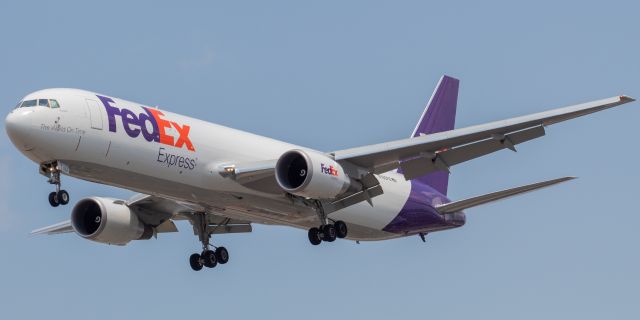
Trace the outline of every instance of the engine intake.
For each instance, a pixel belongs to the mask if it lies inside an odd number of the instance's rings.
[[[71,221],[74,231],[81,237],[98,242],[119,245],[124,245],[133,240],[143,240],[150,239],[153,234],[153,229],[149,226],[144,225],[138,218],[124,203],[124,201],[110,198],[91,197],[80,200],[73,208],[71,216]]]
[[[341,165],[329,157],[321,153],[307,151],[296,149],[283,153],[283,155],[278,159],[276,166],[276,179],[280,187],[289,193],[309,198],[320,199],[333,199],[347,191],[356,182],[347,175]]]

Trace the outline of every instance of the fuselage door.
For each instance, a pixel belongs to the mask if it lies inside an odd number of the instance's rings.
[[[89,115],[91,124],[91,128],[101,130],[103,129],[103,124],[102,115],[99,104],[96,100],[86,99],[86,101],[87,107],[89,111]]]

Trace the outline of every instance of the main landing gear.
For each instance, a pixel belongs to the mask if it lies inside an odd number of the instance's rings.
[[[202,244],[203,249],[201,253],[195,253],[190,256],[189,260],[191,268],[195,271],[203,270],[203,267],[212,268],[216,267],[219,264],[226,264],[229,260],[229,254],[226,248],[221,246],[217,247],[213,250],[210,249],[211,245],[210,244],[211,233],[208,227],[207,218],[207,213],[196,213],[193,220],[194,230],[197,230],[197,234]]]
[[[190,256],[189,260],[191,268],[195,271],[199,271],[205,267],[212,268],[216,267],[218,263],[220,264],[224,264],[228,262],[229,256],[228,251],[223,247],[217,247],[214,251],[207,248],[203,249],[202,253],[195,253]]]
[[[336,221],[331,224],[320,202],[316,202],[315,210],[321,223],[320,227],[314,227],[308,230],[308,236],[309,240],[312,245],[319,245],[322,241],[331,242],[335,241],[338,238],[345,238],[348,232],[347,225],[342,221]]]
[[[61,190],[61,182],[60,171],[55,163],[45,169],[47,172],[49,177],[48,182],[55,185],[56,191],[50,193],[48,197],[49,202],[52,207],[56,207],[60,205],[65,205],[69,203],[70,197],[66,190]]]

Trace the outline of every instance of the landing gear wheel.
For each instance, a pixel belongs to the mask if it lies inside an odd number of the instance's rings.
[[[68,192],[65,190],[60,190],[57,194],[57,200],[59,204],[64,205],[68,204],[70,198]]]
[[[310,241],[312,245],[319,245],[322,241],[321,235],[319,229],[314,227],[314,228],[309,229],[308,234],[309,241]]]
[[[56,192],[51,192],[48,197],[49,202],[52,207],[56,207],[60,205],[60,203],[57,196]]]
[[[331,224],[326,224],[328,225],[323,226],[323,239],[321,239],[328,242],[332,242],[336,240],[336,230],[335,226]]]
[[[199,270],[203,269],[203,265],[200,254],[195,253],[190,256],[190,260],[189,258],[191,268],[195,271],[201,271]]]
[[[217,264],[218,263],[215,252],[211,250],[204,250],[201,256],[204,266],[208,267],[209,268],[214,268]]]
[[[341,239],[346,237],[348,232],[347,225],[342,221],[336,221],[334,225],[335,226],[336,234],[337,238],[340,238]]]
[[[208,212],[193,212],[189,219],[193,226],[195,234],[197,235],[202,245],[202,252],[198,255],[199,259],[199,263],[203,266],[210,268],[214,268],[219,264],[226,264],[229,260],[229,254],[226,248],[213,246],[210,241],[212,233],[216,230],[217,226],[226,225],[226,223],[222,224],[218,224],[212,223]],[[214,250],[209,248],[217,248]]]
[[[218,247],[215,251],[215,255],[217,259],[218,263],[222,264],[226,264],[228,262],[229,258],[229,254],[226,248],[222,247]]]

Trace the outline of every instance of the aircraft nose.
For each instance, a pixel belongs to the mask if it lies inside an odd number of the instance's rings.
[[[31,118],[29,115],[34,111],[28,110],[15,110],[8,114],[5,120],[5,129],[10,139],[15,146],[21,149],[25,150],[31,148],[27,143],[30,132],[31,126]]]

